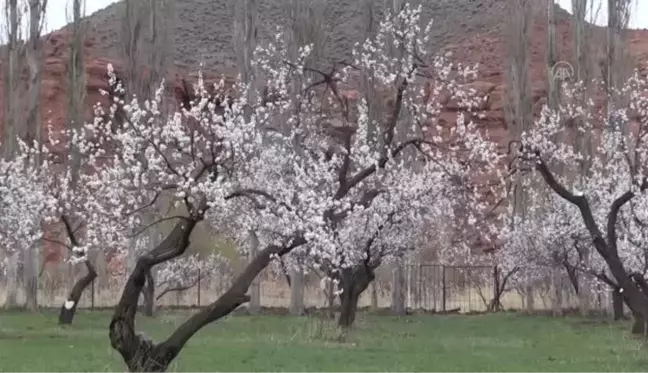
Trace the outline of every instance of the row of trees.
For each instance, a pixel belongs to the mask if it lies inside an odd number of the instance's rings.
[[[504,277],[513,281],[518,267],[543,268],[546,258],[617,287],[637,319],[635,330],[643,330],[648,312],[648,290],[640,270],[646,253],[641,245],[645,219],[642,206],[646,186],[644,133],[648,120],[648,86],[638,71],[621,89],[609,90],[619,97],[615,107],[601,116],[587,97],[595,97],[582,83],[562,86],[559,100],[549,100],[537,122],[525,113],[525,100],[518,101],[513,112],[522,121],[508,153],[500,151],[478,122],[482,100],[468,85],[476,76],[476,70],[432,55],[427,49],[429,25],[423,27],[420,9],[404,4],[391,12],[354,49],[352,60],[323,67],[311,56],[318,37],[299,38],[279,31],[272,44],[250,46],[255,36],[255,1],[248,0],[238,33],[247,41],[240,54],[244,72],[234,85],[204,83],[201,75],[195,87],[184,91],[176,109],[171,109],[162,84],[153,92],[133,95],[139,73],[109,71],[108,107],[96,105],[94,121],[68,130],[66,170],[56,170],[57,154],[49,153],[42,142],[25,143],[1,164],[6,176],[0,180],[3,193],[2,238],[6,247],[23,250],[40,242],[42,220],[64,225],[70,252],[86,265],[88,275],[75,285],[62,309],[61,320],[71,320],[81,292],[93,279],[95,257],[114,251],[133,257],[127,281],[110,324],[110,341],[132,371],[164,371],[190,338],[204,326],[223,317],[250,300],[250,291],[259,273],[273,261],[281,261],[292,282],[309,267],[328,276],[341,303],[339,325],[348,328],[354,321],[358,298],[375,277],[375,268],[389,261],[399,262],[433,237],[449,235],[455,257],[483,239],[499,249],[487,260],[496,260]],[[155,270],[160,284],[168,272],[178,273],[198,223],[231,237],[251,260],[221,297],[189,318],[166,339],[156,344],[135,331],[139,296],[152,299]],[[587,154],[567,136],[574,129],[590,135]],[[456,111],[456,123],[439,122],[441,112]],[[599,253],[588,261],[581,260],[586,250]],[[161,221],[174,223],[170,230],[159,229]]]
[[[152,248],[142,251],[136,259],[110,325],[111,345],[122,355],[130,370],[164,370],[191,337],[206,324],[222,318],[249,299],[248,290],[257,276],[272,260],[282,258],[290,273],[316,267],[334,280],[342,307],[339,324],[348,328],[354,321],[358,298],[375,276],[373,271],[384,262],[400,258],[417,246],[430,220],[451,218],[460,207],[477,199],[473,179],[476,168],[496,163],[495,146],[483,140],[480,130],[462,114],[456,124],[431,140],[423,132],[449,99],[469,112],[482,100],[463,90],[463,84],[474,77],[475,71],[428,55],[426,29],[420,27],[420,9],[403,5],[397,13],[387,13],[374,34],[357,46],[352,63],[335,63],[326,71],[308,64],[313,45],[305,43],[296,49],[279,34],[273,44],[256,47],[249,63],[251,79],[228,87],[223,84],[208,86],[200,78],[193,92],[185,92],[178,109],[170,113],[164,110],[164,86],[160,86],[146,101],[131,95],[125,86],[131,82],[109,68],[108,108],[96,105],[94,121],[67,130],[69,147],[65,171],[54,170],[58,155],[48,153],[41,143],[27,144],[8,161],[16,165],[4,184],[12,199],[6,199],[7,237],[22,233],[10,227],[20,224],[38,232],[42,220],[64,225],[71,254],[86,265],[87,275],[74,286],[61,310],[61,320],[71,321],[81,293],[96,276],[93,264],[96,256],[112,251],[133,253],[144,236]],[[155,344],[134,331],[139,298],[152,283],[153,270],[183,256],[189,246],[191,234],[199,222],[231,237],[253,258],[219,299],[196,313],[161,343]],[[162,221],[174,221],[171,231],[147,234]],[[347,90],[358,80],[364,81],[356,102]],[[31,154],[40,154],[40,167],[20,161]],[[38,234],[17,237],[24,245],[38,243]],[[161,202],[171,203],[172,209],[160,209]]]

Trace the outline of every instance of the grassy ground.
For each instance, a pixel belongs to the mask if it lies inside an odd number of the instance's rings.
[[[172,367],[172,371],[484,371],[644,371],[648,366],[648,355],[644,344],[627,336],[627,325],[577,319],[554,319],[510,314],[467,316],[414,316],[403,319],[375,316],[360,316],[356,330],[344,338],[328,323],[315,318],[294,318],[278,316],[234,316],[205,328],[191,340]],[[0,313],[0,371],[124,371],[124,366],[118,355],[111,350],[108,339],[109,312],[80,312],[72,327],[63,328],[56,326],[56,314],[29,315],[18,313]],[[169,311],[151,319],[142,318],[137,327],[158,340],[184,319],[188,312]]]

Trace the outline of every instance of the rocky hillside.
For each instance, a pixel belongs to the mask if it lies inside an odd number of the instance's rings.
[[[460,57],[489,66],[494,66],[494,71],[487,71],[489,82],[497,84],[502,82],[501,73],[503,51],[498,44],[500,29],[505,20],[505,6],[508,0],[437,0],[433,1],[409,0],[413,3],[423,2],[424,19],[434,19],[431,41],[436,50],[452,49],[462,52]],[[204,61],[206,68],[214,72],[227,73],[234,64],[234,49],[232,44],[233,10],[235,0],[174,0],[175,12],[167,24],[172,25],[173,44],[168,47],[174,53],[176,69],[170,80],[177,82],[183,74],[197,71],[199,62]],[[119,30],[124,9],[124,2],[118,2],[89,16],[87,20],[90,27],[85,44],[86,62],[88,77],[87,114],[91,115],[91,106],[100,100],[99,88],[106,88],[105,66],[110,62],[119,67],[120,43]],[[45,51],[45,67],[43,83],[43,116],[55,129],[64,125],[66,115],[65,106],[69,29],[65,27],[46,36]],[[342,59],[348,56],[352,46],[361,36],[364,22],[359,0],[322,0],[323,11],[326,19],[326,37],[324,59]],[[259,0],[261,17],[259,37],[262,43],[268,41],[276,32],[277,26],[285,26],[288,19],[287,0]],[[537,0],[536,17],[541,17],[545,9],[545,0]],[[561,23],[568,23],[569,15],[561,9],[558,13]],[[534,35],[532,45],[541,44],[546,33]],[[368,0],[372,1],[378,14],[381,10],[381,6],[386,0]]]
[[[489,96],[486,120],[497,138],[504,140],[508,135],[504,123],[504,102],[506,95],[505,72],[507,50],[502,35],[502,28],[507,22],[506,6],[509,0],[410,0],[411,5],[422,4],[424,20],[432,19],[434,23],[430,39],[434,50],[441,52],[452,51],[456,60],[481,64],[480,81],[474,86]],[[174,59],[180,73],[176,73],[176,82],[184,72],[196,72],[201,59],[209,70],[228,73],[235,64],[232,36],[234,7],[236,0],[175,0],[174,5],[174,14],[168,22],[172,26]],[[321,4],[326,26],[326,40],[322,60],[349,58],[353,44],[361,39],[366,22],[361,0],[322,0]],[[88,55],[99,70],[104,61],[95,57],[117,61],[120,54],[119,30],[125,7],[122,1],[90,15],[89,22],[92,26],[88,41]],[[539,111],[546,90],[546,53],[547,31],[546,18],[547,0],[538,0],[533,2],[535,19],[530,40],[532,96],[534,108]],[[278,27],[286,27],[289,23],[288,0],[259,0],[260,31],[259,36],[261,43],[270,42]],[[563,60],[572,60],[572,39],[571,16],[557,5],[557,25],[558,59]],[[630,50],[638,61],[648,61],[648,31],[631,31],[630,36]],[[604,28],[592,27],[593,40],[605,40]],[[376,17],[380,17],[385,0],[369,0],[374,6]],[[453,121],[455,113],[449,112],[442,115],[442,120]],[[601,43],[599,54],[603,52]],[[93,75],[92,81],[97,81]]]
[[[174,11],[168,23],[173,26],[172,32],[174,43],[172,47],[176,64],[191,69],[197,68],[201,59],[211,68],[233,67],[235,62],[232,40],[234,5],[238,0],[175,0]],[[434,19],[434,25],[430,39],[434,49],[440,50],[450,43],[456,43],[478,34],[498,29],[505,19],[505,0],[410,0],[410,4],[423,4],[423,19]],[[354,42],[360,41],[366,27],[363,9],[364,0],[323,0],[319,4],[324,15],[325,29],[325,56],[334,59],[348,58]],[[95,50],[101,56],[115,58],[119,55],[120,41],[119,32],[125,8],[123,1],[90,15],[90,23],[93,29],[92,34],[96,41]],[[293,1],[287,0],[259,0],[259,38],[261,42],[269,42],[276,33],[277,27],[285,27],[290,25],[288,5]],[[376,18],[380,19],[385,0],[370,0],[375,10]],[[537,12],[547,9],[543,0],[536,0]]]

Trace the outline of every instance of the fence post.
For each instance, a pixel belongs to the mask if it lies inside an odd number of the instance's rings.
[[[499,308],[501,301],[500,303],[499,294],[500,296],[499,290],[500,292],[499,285],[500,287],[499,280],[499,275],[498,266],[496,265],[494,266],[493,275],[493,298],[491,302],[492,306],[493,307],[487,306],[487,311],[490,312],[495,312]]]
[[[442,267],[442,309],[444,313],[446,310],[446,268],[444,264]]]
[[[201,305],[201,276],[200,269],[198,269],[198,278],[197,297],[197,306],[200,307]]]
[[[401,257],[399,258],[393,271],[392,288],[392,306],[391,304],[392,313],[399,316],[402,316],[406,314],[404,295],[403,286],[404,279],[404,275],[403,270],[407,268],[403,262]],[[412,306],[408,304],[408,307]]]
[[[412,301],[412,272],[413,264],[409,263],[408,262],[406,266],[407,274],[407,308],[411,310],[413,308]]]
[[[417,308],[421,309],[425,309],[425,304],[423,301],[423,264],[419,263],[419,270],[417,276],[416,283],[417,281],[417,285],[416,287],[417,289],[416,294],[417,292],[416,300],[419,307]]]

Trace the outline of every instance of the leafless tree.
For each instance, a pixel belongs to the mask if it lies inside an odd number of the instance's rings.
[[[631,0],[608,0],[608,21],[606,51],[606,60],[603,71],[608,93],[607,108],[609,115],[613,112],[615,107],[621,103],[622,98],[616,90],[620,85],[625,80],[633,65],[626,59],[624,42],[631,12]],[[627,135],[628,128],[623,127],[621,132]],[[613,120],[612,122],[618,122]]]
[[[143,91],[140,80],[143,76],[141,56],[140,48],[142,43],[142,32],[145,6],[144,1],[134,0],[125,0],[125,13],[122,20],[122,28],[121,32],[122,46],[123,79],[125,80],[125,88],[127,96],[134,94],[139,94]]]
[[[18,125],[21,121],[23,112],[20,103],[24,88],[21,82],[21,59],[24,52],[24,44],[21,40],[21,32],[20,23],[21,15],[18,0],[5,0],[4,4],[6,24],[6,41],[4,61],[4,100],[3,104],[4,114],[2,150],[4,159],[10,159],[14,154],[17,147]],[[5,308],[13,308],[17,307],[18,265],[18,257],[18,250],[8,251],[7,280],[7,293],[5,303]]]
[[[235,2],[233,40],[241,81],[245,84],[254,84],[255,78],[252,66],[253,53],[257,45],[258,23],[258,9],[259,5],[258,0],[241,0]],[[254,315],[260,311],[260,283],[258,278],[255,278],[250,287],[250,301],[248,305],[248,310]],[[257,254],[259,242],[255,232],[252,229],[249,233],[250,245],[249,260],[252,261]],[[253,95],[255,90],[249,90],[247,99],[251,102],[254,98]]]
[[[575,74],[576,80],[583,82],[586,86],[583,97],[584,101],[589,99],[588,91],[591,86],[591,53],[589,32],[586,20],[588,10],[592,9],[592,2],[589,0],[572,0],[574,46]],[[592,133],[584,132],[575,138],[577,151],[581,154],[583,160],[580,168],[575,175],[581,175],[588,178],[593,149],[593,142]],[[588,276],[571,276],[577,281],[579,301],[579,307],[581,314],[585,315],[589,312],[591,297],[591,282]],[[584,266],[588,267],[590,260],[590,247],[585,245],[579,253]]]
[[[171,44],[170,31],[173,27],[173,1],[167,0],[125,0],[125,13],[122,20],[122,32],[121,36],[123,44],[122,57],[124,65],[125,86],[128,98],[132,95],[139,97],[152,97],[168,74],[171,66],[168,62],[171,57],[170,48]],[[155,273],[151,273],[146,277],[152,281],[147,281],[147,285],[143,292],[145,315],[153,315],[155,298],[154,293]],[[155,242],[160,234],[159,228],[148,230],[147,237],[141,237],[151,244]],[[135,252],[128,259],[129,269],[134,264]],[[163,111],[167,100],[163,100]]]
[[[507,120],[514,139],[519,140],[522,133],[528,130],[533,121],[529,74],[530,59],[528,42],[531,36],[532,9],[530,0],[511,0],[507,7],[507,15],[508,23],[505,29],[505,35],[508,47],[508,63],[507,67],[508,93],[509,98],[506,113]],[[520,182],[514,186],[514,219],[524,220],[527,214],[527,207],[528,193]],[[532,310],[534,306],[533,301],[534,296],[530,287],[526,291],[528,298],[526,305],[528,310]]]
[[[290,59],[296,60],[299,48],[309,44],[312,45],[312,52],[309,56],[306,62],[312,66],[317,66],[323,51],[325,40],[323,16],[325,3],[320,0],[292,0],[289,5],[290,9],[290,19],[292,23],[292,27],[288,30],[287,35],[289,49]],[[299,315],[304,312],[304,272],[300,265],[292,266],[290,273],[291,283],[291,297],[290,310],[292,314]],[[292,88],[295,95],[295,99],[298,100],[297,96],[300,92],[301,82],[296,78],[292,83]]]
[[[43,65],[43,54],[41,37],[47,4],[47,0],[29,0],[29,32],[25,54],[28,71],[26,121],[26,132],[25,140],[30,143],[42,144],[41,104],[41,89]],[[38,309],[37,295],[38,291],[38,251],[35,243],[25,250],[23,271],[27,309],[34,311]]]
[[[556,6],[553,0],[549,0],[547,16],[548,21],[547,66],[547,86],[548,106],[553,109],[558,105],[561,85],[556,76],[553,75],[554,68],[558,62],[556,42],[556,13],[555,15]],[[562,272],[560,266],[554,266],[551,271],[551,280],[553,292],[552,299],[553,315],[558,316],[562,314],[563,292],[564,285]],[[558,144],[566,140],[566,139],[558,137],[553,140]],[[556,250],[556,248],[548,248],[552,250]]]
[[[86,77],[84,59],[84,38],[86,30],[86,25],[82,18],[85,12],[85,0],[72,0],[72,15],[71,23],[72,31],[68,64],[68,127],[70,138],[73,132],[81,129],[84,124],[84,115],[86,92]],[[87,259],[84,263],[87,273],[75,282],[60,310],[59,317],[59,324],[71,324],[75,315],[78,303],[84,291],[97,278],[97,272],[92,259]],[[69,140],[69,169],[71,176],[71,190],[77,188],[81,162],[79,150],[75,147],[73,142]],[[62,216],[61,221],[65,225],[67,235],[71,244],[67,246],[70,253],[78,243],[79,230],[75,229],[71,224],[71,217]]]
[[[85,0],[72,0],[72,32],[70,44],[68,67],[69,90],[68,97],[68,126],[71,131],[78,130],[83,127],[84,119],[84,105],[86,94],[86,77],[84,59],[84,39],[86,28],[85,24],[81,18],[85,12]],[[70,169],[72,177],[72,188],[76,187],[78,177],[80,161],[78,151],[70,141]]]
[[[628,136],[629,127],[627,122],[614,117],[615,108],[623,104],[623,95],[617,90],[627,78],[635,64],[626,54],[626,49],[624,44],[631,13],[631,0],[608,0],[608,25],[607,29],[606,58],[603,68],[604,81],[606,81],[608,124],[621,126],[621,131],[624,136]],[[624,298],[616,294],[617,290],[612,290],[613,294],[612,298],[614,311],[623,310],[622,301]],[[632,149],[633,144],[629,143],[627,144],[617,144],[620,146],[628,146],[627,153],[633,162],[634,152]],[[635,320],[643,319],[635,311]]]

